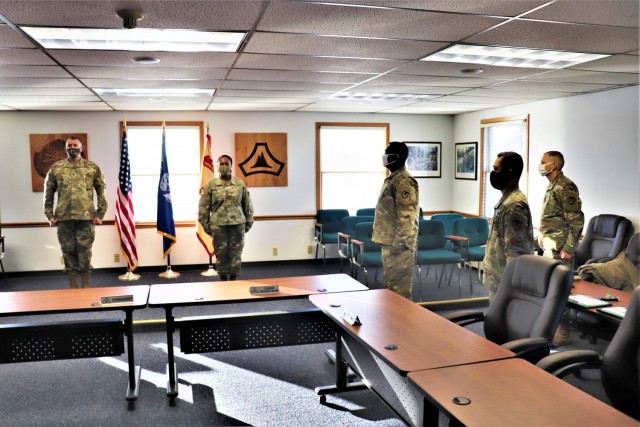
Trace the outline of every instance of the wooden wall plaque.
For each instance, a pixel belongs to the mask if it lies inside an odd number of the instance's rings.
[[[235,133],[235,149],[234,168],[235,176],[243,180],[248,187],[279,187],[288,185],[287,148],[287,133]]]
[[[88,141],[86,133],[66,133],[62,134],[29,134],[30,144],[30,151],[31,155],[30,160],[31,166],[32,188],[33,192],[44,192],[44,181],[47,173],[54,163],[67,157],[65,149],[66,140],[72,136],[78,137],[82,144],[82,157],[88,160]]]

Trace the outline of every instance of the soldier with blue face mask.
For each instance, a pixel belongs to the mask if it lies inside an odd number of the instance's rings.
[[[414,255],[416,246],[418,230],[419,200],[418,184],[406,169],[405,164],[408,157],[408,149],[405,143],[399,142],[391,142],[386,148],[383,157],[383,165],[389,169],[390,174],[384,181],[376,207],[374,221],[372,240],[381,245],[385,287],[410,300],[415,259]]]
[[[541,249],[545,257],[558,260],[569,267],[573,268],[573,255],[578,244],[584,223],[584,215],[581,209],[581,203],[578,188],[562,171],[565,162],[562,154],[558,151],[545,152],[538,167],[540,175],[548,179],[549,184],[546,190],[542,208],[538,238],[535,242],[537,248]],[[553,340],[555,346],[567,345],[571,343],[569,324],[569,312],[566,308]]]
[[[249,231],[253,224],[253,208],[249,192],[243,181],[231,175],[232,160],[230,156],[224,155],[218,158],[218,177],[209,181],[204,188],[199,201],[199,220],[205,232],[211,235],[217,262],[217,270],[221,280],[235,280],[240,273],[241,267],[241,258],[245,240],[245,233]]]
[[[94,163],[84,159],[81,155],[83,149],[81,141],[73,136],[66,140],[65,148],[67,153],[67,158],[54,163],[45,177],[44,212],[51,226],[57,226],[57,234],[63,255],[65,271],[69,277],[71,288],[78,288],[78,274],[82,279],[82,288],[89,287],[89,281],[91,270],[92,245],[95,238],[95,224],[101,224],[108,206],[105,196],[106,184],[100,168]],[[58,194],[56,206],[54,212],[54,195]],[[94,190],[97,197],[97,209],[94,202]]]

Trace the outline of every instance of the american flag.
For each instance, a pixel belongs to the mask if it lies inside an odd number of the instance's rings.
[[[138,259],[136,245],[136,236],[132,195],[132,190],[130,166],[128,148],[126,122],[124,121],[121,145],[121,156],[119,172],[119,185],[117,189],[117,195],[115,211],[115,224],[119,234],[121,249],[132,272],[138,267]]]
[[[200,182],[200,195],[202,195],[204,187],[214,176],[214,167],[211,152],[212,138],[209,132],[209,128],[207,127],[206,139],[205,142],[201,167]],[[212,237],[205,232],[199,221],[196,221],[196,232],[198,239],[203,246],[210,258],[214,255],[214,251]]]

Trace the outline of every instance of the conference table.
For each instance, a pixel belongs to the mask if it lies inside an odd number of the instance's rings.
[[[571,426],[581,427],[588,426],[638,426],[638,422],[599,400],[528,362],[515,358],[481,363],[455,366],[438,369],[415,371],[408,374],[409,382],[419,391],[425,400],[425,425],[438,425],[438,410],[442,411],[451,419],[465,426]]]
[[[310,300],[338,325],[341,337],[337,342],[336,353],[336,364],[349,364],[372,390],[377,394],[406,422],[415,425],[422,425],[424,405],[419,392],[408,383],[407,375],[413,371],[431,370],[460,365],[477,366],[483,362],[513,358],[514,353],[408,300],[389,290],[381,289],[339,294],[311,295]],[[344,380],[334,386],[316,388],[316,392],[322,396],[348,390],[348,385]],[[356,317],[360,324],[352,324]]]
[[[628,307],[632,293],[582,280],[575,280],[573,289],[571,291],[571,295],[583,295],[595,298],[606,297],[604,296],[610,295],[617,298],[617,301],[606,301],[609,303],[608,307]],[[622,319],[605,313],[599,310],[600,307],[588,308],[575,303],[570,298],[568,301],[568,306],[575,309],[591,312],[601,318],[616,324],[620,323]]]
[[[166,317],[167,351],[168,362],[167,367],[167,396],[171,399],[178,397],[177,374],[173,344],[173,334],[177,326],[180,330],[180,349],[185,354],[293,345],[335,341],[335,325],[317,309],[307,308],[298,310],[258,313],[248,313],[228,315],[200,316],[189,318],[174,319],[173,310],[177,307],[245,303],[291,299],[305,299],[310,295],[326,293],[347,293],[369,289],[346,274],[322,275],[246,280],[151,285],[149,296],[149,307],[164,308]],[[259,293],[265,291],[273,291],[276,286],[278,292]]]
[[[11,292],[1,292],[0,297],[0,317],[36,315],[41,316],[69,313],[116,311],[125,311],[125,319],[98,319],[11,324],[0,324],[0,363],[11,363],[112,356],[118,356],[124,353],[124,336],[128,337],[126,348],[128,356],[128,386],[125,399],[131,402],[137,400],[140,377],[140,366],[135,366],[133,331],[133,310],[146,307],[150,286],[144,285],[137,286],[126,286]]]

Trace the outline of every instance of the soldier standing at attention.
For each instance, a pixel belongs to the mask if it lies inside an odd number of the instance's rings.
[[[415,261],[414,256],[418,231],[418,184],[405,168],[405,164],[408,157],[408,149],[405,143],[399,142],[391,142],[386,148],[383,157],[383,164],[391,173],[384,181],[376,207],[373,230],[372,240],[381,245],[385,287],[410,300],[413,274]]]
[[[502,152],[497,155],[490,177],[490,182],[492,187],[502,192],[502,197],[494,208],[494,214],[485,252],[484,265],[485,272],[483,285],[489,290],[489,300],[491,301],[495,295],[508,262],[523,254],[531,254],[533,250],[533,228],[530,210],[526,196],[519,189],[518,183],[523,170],[523,161],[521,156],[514,152]]]
[[[545,257],[558,260],[571,269],[573,266],[573,255],[579,240],[584,224],[584,215],[581,209],[581,202],[577,186],[563,174],[564,158],[561,152],[555,151],[550,151],[543,154],[540,165],[538,167],[540,175],[545,176],[549,181],[543,202],[538,239],[535,243],[542,250]],[[557,346],[571,344],[569,328],[569,311],[565,309],[562,319],[554,337],[553,344]]]
[[[245,233],[249,231],[253,223],[253,208],[249,192],[243,181],[231,175],[232,158],[227,155],[222,155],[217,159],[219,177],[209,181],[204,188],[199,203],[199,220],[206,232],[212,236],[217,263],[217,270],[221,280],[235,280],[240,273],[241,267],[241,258],[245,240]]]
[[[51,226],[57,226],[57,234],[63,255],[65,271],[69,277],[71,288],[78,288],[77,277],[81,275],[83,288],[89,287],[89,282],[91,270],[92,245],[95,238],[95,224],[101,224],[108,206],[105,196],[106,183],[99,167],[94,163],[81,157],[82,143],[77,137],[73,136],[66,140],[65,148],[67,153],[67,158],[54,163],[45,177],[44,212]],[[55,211],[53,207],[54,203],[54,195],[57,191],[58,196]],[[96,210],[94,202],[94,189],[97,196],[98,205]]]

